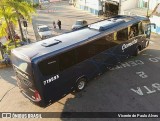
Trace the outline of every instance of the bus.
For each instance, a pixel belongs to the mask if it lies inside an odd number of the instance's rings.
[[[36,104],[40,106],[45,107],[59,100],[68,94],[74,91],[79,91],[83,90],[88,82],[97,76],[102,74],[106,71],[109,70],[117,64],[132,56],[137,56],[139,53],[141,51],[149,45],[149,40],[151,33],[151,24],[148,18],[144,17],[136,16],[126,16],[120,15],[114,17],[99,21],[91,24],[78,30],[73,31],[44,40],[17,48],[12,50],[11,55],[12,64],[14,69],[17,80],[18,85],[22,94],[30,100]]]

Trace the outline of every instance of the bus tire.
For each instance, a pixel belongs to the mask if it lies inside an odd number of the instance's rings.
[[[80,78],[77,82],[75,86],[75,91],[78,92],[82,91],[85,87],[87,82],[88,81],[84,78]]]
[[[142,47],[138,46],[137,47],[134,55],[137,56],[140,54],[141,48]]]

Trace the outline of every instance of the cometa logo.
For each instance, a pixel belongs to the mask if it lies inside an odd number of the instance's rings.
[[[57,75],[47,80],[43,81],[44,86],[45,85],[54,81],[55,79],[56,81],[59,77],[59,75]]]
[[[123,51],[129,47],[137,43],[138,42],[136,38],[135,40],[130,43],[126,44],[123,44],[122,47],[122,51]]]

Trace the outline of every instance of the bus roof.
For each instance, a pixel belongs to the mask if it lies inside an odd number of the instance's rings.
[[[28,45],[17,48],[12,51],[12,53],[16,53],[22,55],[26,58],[27,58],[31,61],[38,58],[43,56],[45,57],[50,55],[51,54],[56,54],[80,45],[83,44],[92,38],[97,37],[95,36],[100,35],[107,32],[108,33],[114,32],[116,30],[127,26],[135,23],[142,20],[147,20],[148,18],[136,16],[117,16],[112,18],[97,22],[90,25],[89,26],[76,31],[70,32],[57,36],[47,39]]]

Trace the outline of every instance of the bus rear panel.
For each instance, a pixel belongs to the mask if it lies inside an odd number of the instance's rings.
[[[38,103],[42,100],[40,95],[37,89],[36,90],[35,82],[33,74],[33,68],[31,63],[29,59],[25,58],[24,56],[19,53],[13,53],[16,51],[12,51],[11,57],[13,65],[13,69],[14,69],[17,81],[17,84],[20,89],[20,90],[22,94],[33,102]]]

